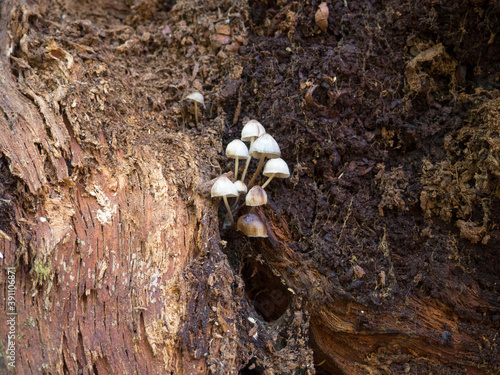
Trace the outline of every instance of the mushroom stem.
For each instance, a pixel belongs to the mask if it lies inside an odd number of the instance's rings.
[[[269,184],[274,177],[275,175],[275,173],[272,174],[272,175],[268,177],[268,179],[262,186],[263,189]]]
[[[253,185],[257,176],[260,172],[263,166],[264,162],[265,156],[262,156],[260,159],[257,169],[254,174],[248,186],[249,188],[253,187]]]
[[[198,124],[198,116],[197,103],[198,102],[194,101],[195,111],[195,120],[197,126]]]
[[[242,175],[241,181],[244,182],[249,165],[251,161],[251,158],[247,158],[245,168]],[[255,137],[252,137],[250,142],[250,146],[249,149],[251,148],[255,139]]]
[[[241,179],[242,182],[244,182],[244,178],[245,179],[249,164],[250,164],[251,158],[248,158],[246,161],[245,169],[244,169]]]
[[[232,210],[235,214],[236,212],[236,208],[238,208],[238,204],[241,197],[241,193],[236,199],[233,205],[232,206]]]
[[[235,162],[235,178],[234,176],[235,181],[237,181],[239,161],[239,157],[237,156],[236,155]]]
[[[234,221],[232,213],[226,196],[223,196],[224,202],[230,218],[232,226],[234,226]]]

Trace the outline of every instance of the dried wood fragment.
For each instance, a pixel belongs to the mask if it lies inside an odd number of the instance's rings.
[[[324,2],[319,5],[319,9],[317,11],[315,15],[315,21],[316,23],[320,28],[325,33],[328,27],[328,20],[329,12],[327,4]]]

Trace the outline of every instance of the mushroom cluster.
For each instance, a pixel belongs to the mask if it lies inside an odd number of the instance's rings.
[[[267,194],[264,188],[275,178],[288,178],[290,174],[287,163],[280,158],[281,154],[279,146],[272,136],[268,134],[262,124],[256,120],[249,120],[242,129],[241,140],[234,140],[227,145],[226,156],[235,160],[234,182],[223,176],[219,177],[215,182],[211,191],[212,198],[217,197],[223,198],[232,227],[234,224],[234,217],[241,207],[245,205],[251,207],[250,212],[240,217],[237,221],[237,229],[241,231],[248,237],[267,237],[266,225],[253,211],[255,207],[267,204]],[[259,160],[257,168],[247,186],[244,181],[252,158]],[[267,181],[261,186],[255,184],[257,177],[264,166],[263,175],[267,177]],[[240,160],[245,160],[245,166],[239,180],[239,174]],[[228,198],[235,198],[233,205],[229,205]],[[245,143],[249,143],[249,149]],[[267,157],[267,163],[263,165]],[[245,199],[240,203],[241,198]]]

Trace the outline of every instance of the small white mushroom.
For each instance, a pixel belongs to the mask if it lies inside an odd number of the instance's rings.
[[[266,163],[264,168],[263,175],[268,177],[268,179],[262,186],[263,189],[268,185],[273,178],[288,178],[290,175],[289,169],[287,163],[283,159],[279,158],[271,159]]]
[[[225,176],[222,176],[217,179],[212,187],[211,192],[211,197],[222,197],[229,215],[232,225],[234,225],[234,220],[227,199],[229,197],[238,197],[239,193],[235,185]]]
[[[262,168],[264,161],[266,157],[270,159],[279,158],[281,154],[279,146],[272,136],[266,133],[255,140],[249,151],[250,155],[254,158],[259,159],[259,163],[257,169],[252,178],[248,186],[252,187],[255,180]]]
[[[261,123],[256,120],[251,120],[245,124],[242,130],[241,136],[241,140],[245,142],[250,142],[250,146],[252,145],[255,140],[256,139],[260,136],[266,133],[266,131],[264,127]]]
[[[240,180],[239,180],[234,183],[239,193],[239,196],[238,196],[233,204],[232,208],[232,212],[235,212],[236,208],[237,209],[240,198],[246,194],[248,190],[246,185]]]
[[[248,206],[258,206],[265,205],[267,202],[267,194],[262,187],[256,185],[249,190],[247,196],[246,194],[245,203]]]
[[[237,229],[243,232],[246,236],[251,237],[268,237],[267,233],[267,229],[265,223],[257,215],[252,213],[247,214],[242,216],[238,219],[237,225]]]
[[[191,100],[194,102],[195,110],[195,119],[197,125],[198,123],[198,114],[197,103],[199,103],[204,106],[204,98],[202,94],[198,92],[194,92],[187,96],[188,101],[189,100]]]
[[[234,140],[229,143],[226,149],[226,156],[229,158],[235,159],[235,180],[237,180],[239,159],[250,159],[250,157],[247,146],[240,140]]]
[[[246,123],[242,130],[241,140],[245,142],[250,142],[250,148],[251,148],[255,140],[260,136],[266,133],[266,131],[264,127],[261,123],[256,120],[251,120]],[[242,181],[244,181],[251,159],[251,158],[247,159],[245,168],[242,177]]]
[[[234,183],[237,189],[240,194],[246,194],[248,190],[246,185],[240,180],[239,180]]]

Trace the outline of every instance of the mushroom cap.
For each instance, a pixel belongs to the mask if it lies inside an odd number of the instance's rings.
[[[256,138],[266,133],[266,131],[264,127],[261,123],[256,120],[251,120],[245,124],[242,130],[241,136],[241,140],[247,142],[251,142],[252,138]]]
[[[211,197],[219,197],[223,196],[230,197],[237,197],[239,194],[237,188],[226,176],[222,176],[217,179],[212,187],[211,192]]]
[[[246,236],[251,237],[268,237],[267,233],[267,229],[265,223],[256,215],[252,213],[247,214],[242,216],[238,219],[237,224],[237,229],[243,232]]]
[[[240,180],[239,180],[234,183],[237,189],[240,194],[244,194],[247,193],[248,190],[246,184]]]
[[[245,199],[245,202],[247,206],[256,206],[265,205],[267,202],[267,194],[265,191],[261,186],[255,185],[248,192]]]
[[[203,106],[204,104],[204,98],[202,94],[198,92],[194,92],[190,94],[186,97],[186,98],[197,102],[202,104]]]
[[[237,157],[243,159],[249,159],[250,157],[247,146],[240,140],[236,139],[231,142],[227,145],[226,152],[226,156],[229,158],[235,159]]]
[[[272,136],[266,133],[261,136],[255,140],[250,149],[249,154],[254,158],[259,159],[263,156],[271,159],[278,158],[282,155],[281,154],[279,146]]]
[[[290,175],[289,169],[287,163],[283,159],[279,158],[274,158],[276,159],[271,159],[267,161],[264,168],[263,175],[270,178],[273,174],[275,178],[288,178]]]

